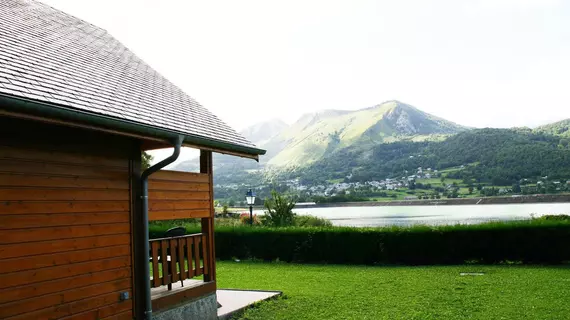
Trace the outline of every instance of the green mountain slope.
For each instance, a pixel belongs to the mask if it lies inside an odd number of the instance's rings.
[[[268,150],[267,165],[277,167],[299,167],[310,164],[338,150],[349,147],[368,148],[378,144],[403,140],[409,140],[420,141],[432,139],[439,139],[444,135],[453,134],[465,130],[466,128],[426,113],[406,104],[396,101],[389,101],[373,107],[354,111],[329,110],[318,113],[305,115],[289,128],[260,147]]]
[[[539,127],[534,130],[537,132],[544,133],[548,134],[561,136],[565,137],[570,138],[570,119],[566,119],[561,121]]]
[[[363,156],[364,151],[354,148],[346,148],[338,151],[334,154],[294,173],[306,182],[321,182],[328,179],[344,178],[351,175],[351,180],[358,181],[380,180],[389,177],[400,177],[409,172],[414,172],[418,167],[440,169],[463,165],[474,164],[461,171],[455,178],[470,179],[479,182],[487,182],[496,185],[509,185],[522,179],[543,176],[560,179],[570,177],[570,149],[560,144],[560,137],[534,132],[529,129],[475,129],[454,135],[443,141],[435,142],[416,142],[402,141],[374,146],[369,152],[369,156]]]

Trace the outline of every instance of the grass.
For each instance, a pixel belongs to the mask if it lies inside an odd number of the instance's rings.
[[[546,267],[511,265],[497,266],[482,266],[470,265],[458,266],[390,267],[324,265],[303,265],[279,263],[233,262],[217,262],[218,287],[223,288],[274,290],[284,291],[284,298],[262,303],[256,307],[245,312],[241,319],[528,319],[567,319],[570,312],[570,267]],[[460,276],[460,272],[483,272],[484,276]]]

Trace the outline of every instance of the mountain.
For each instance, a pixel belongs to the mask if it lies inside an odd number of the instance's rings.
[[[217,154],[214,155],[214,175],[216,198],[242,200],[244,189],[254,186],[261,197],[266,196],[274,189],[283,192],[289,190],[307,198],[309,187],[330,185],[339,181],[352,182],[380,181],[389,178],[404,180],[420,168],[430,168],[444,173],[447,178],[462,181],[464,185],[495,186],[505,187],[525,183],[535,183],[547,176],[554,181],[568,181],[570,177],[570,119],[542,126],[534,129],[526,128],[498,129],[489,128],[479,129],[468,128],[440,118],[398,101],[389,101],[372,107],[354,111],[338,110],[327,110],[302,115],[296,122],[289,126],[277,120],[259,123],[240,132],[268,153],[260,158],[260,162]],[[176,170],[198,170],[198,158],[179,164]],[[287,185],[297,185],[292,189]]]
[[[464,170],[459,171],[453,178],[470,180],[502,186],[516,183],[524,178],[536,179],[537,177],[548,176],[554,179],[570,178],[570,150],[568,145],[561,145],[561,137],[535,132],[529,129],[492,129],[488,128],[465,131],[452,136],[443,141],[425,141],[421,142],[403,141],[377,145],[366,151],[351,147],[340,150],[332,157],[326,157],[284,178],[300,177],[303,184],[312,184],[322,183],[327,180],[342,179],[350,177],[349,181],[362,181],[381,180],[386,178],[407,176],[407,172],[414,172],[419,168],[431,168],[440,170],[453,167],[466,166]],[[372,155],[366,157],[365,152]]]
[[[240,133],[245,137],[267,151],[266,155],[262,156],[259,164],[251,160],[216,154],[214,156],[214,178],[216,183],[252,183],[267,175],[305,167],[326,157],[336,157],[336,153],[347,148],[361,151],[362,156],[370,156],[370,150],[375,146],[398,141],[439,141],[450,135],[467,130],[467,128],[424,112],[410,105],[397,101],[389,101],[372,107],[354,111],[338,110],[327,110],[302,115],[295,123],[289,126],[278,120],[259,123],[245,129]],[[196,158],[178,164],[175,169],[185,171],[197,171],[199,162]]]
[[[570,119],[566,119],[558,122],[541,126],[535,129],[536,132],[546,133],[548,134],[561,136],[570,138]]]
[[[240,179],[245,170],[251,170],[260,169],[260,164],[250,159],[244,159],[232,156],[214,153],[213,158],[214,169],[216,173],[215,178],[221,174],[228,178],[235,176],[236,180]],[[257,123],[238,132],[244,137],[258,146],[265,144],[270,140],[279,134],[289,126],[279,119],[273,119],[268,121]],[[175,166],[174,170],[195,172],[199,171],[199,158],[195,158],[181,162]]]
[[[253,143],[259,146],[265,144],[272,138],[278,135],[288,127],[286,123],[278,119],[273,119],[271,120],[255,124],[239,132],[241,135]]]
[[[429,114],[409,105],[396,101],[389,101],[373,107],[354,111],[334,110],[328,110],[316,113],[303,115],[298,121],[260,147],[265,148],[268,152],[266,157],[268,166],[277,167],[300,167],[314,162],[343,148],[354,146],[365,148],[379,144],[403,140],[420,141],[434,139],[440,139],[444,136],[466,130],[467,128]]]

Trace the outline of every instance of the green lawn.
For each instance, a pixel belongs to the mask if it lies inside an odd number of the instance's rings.
[[[218,288],[260,289],[284,291],[285,298],[265,302],[245,313],[241,319],[532,319],[570,319],[570,267],[496,266],[468,266],[387,267],[316,265],[304,265],[277,263],[228,262],[217,262]],[[484,276],[460,276],[460,272],[484,272]]]

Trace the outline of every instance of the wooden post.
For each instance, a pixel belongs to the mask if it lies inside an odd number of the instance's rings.
[[[207,245],[208,258],[204,262],[209,264],[207,268],[203,268],[209,271],[208,275],[204,275],[204,281],[208,282],[216,280],[215,267],[215,254],[214,231],[214,203],[213,180],[213,168],[212,151],[200,150],[200,172],[203,173],[208,174],[209,178],[210,212],[210,216],[207,218],[202,218],[201,222],[202,226],[202,233],[206,236],[208,241],[202,245]]]

